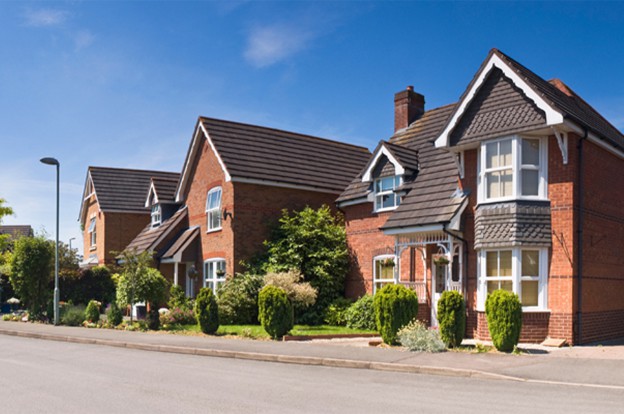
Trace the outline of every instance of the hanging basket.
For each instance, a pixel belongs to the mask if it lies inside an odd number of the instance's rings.
[[[433,261],[435,265],[442,266],[448,265],[450,263],[449,259],[446,256],[442,255],[438,255],[440,256],[435,256]]]
[[[381,260],[381,266],[384,267],[393,267],[395,266],[395,262],[393,258],[388,258]]]

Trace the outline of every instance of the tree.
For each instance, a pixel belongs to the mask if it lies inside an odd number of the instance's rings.
[[[124,251],[119,254],[122,263],[121,266],[122,272],[118,281],[117,290],[117,301],[120,306],[133,305],[137,302],[144,301],[154,306],[165,302],[168,281],[157,270],[150,266],[153,264],[152,252],[147,251],[140,253],[133,251]]]
[[[53,243],[39,236],[40,237],[23,237],[15,241],[14,250],[11,259],[11,271],[10,278],[12,286],[16,293],[28,310],[29,314],[32,319],[41,319],[46,308],[48,302],[52,293],[48,287],[51,277],[54,254]]]
[[[309,282],[313,288],[317,289],[318,294],[315,304],[306,311],[307,317],[303,316],[301,320],[310,323],[321,323],[324,309],[335,299],[344,293],[344,283],[349,264],[349,255],[344,227],[341,218],[334,216],[328,206],[323,206],[317,210],[308,207],[291,215],[285,209],[279,221],[279,225],[269,241],[264,242],[267,248],[267,259],[261,266],[262,272],[287,272],[291,270],[297,270],[302,274],[305,282]]]
[[[5,205],[6,201],[5,199],[0,198],[0,224],[2,224],[3,217],[14,214],[13,209]],[[7,244],[10,237],[9,235],[0,235],[0,255],[7,250],[8,246]]]

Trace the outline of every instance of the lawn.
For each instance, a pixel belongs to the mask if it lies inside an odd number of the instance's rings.
[[[323,335],[354,334],[367,334],[376,333],[373,331],[352,329],[347,327],[324,325],[315,326],[301,325],[295,325],[289,335],[300,336]],[[229,335],[249,338],[254,339],[269,339],[269,336],[260,325],[221,325],[216,334],[222,336]],[[200,332],[198,325],[184,325],[182,331]]]

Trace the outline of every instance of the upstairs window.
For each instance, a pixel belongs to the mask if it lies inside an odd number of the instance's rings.
[[[152,227],[158,227],[161,223],[162,219],[161,208],[160,204],[153,204],[151,208],[151,223]]]
[[[375,179],[374,183],[375,201],[375,212],[395,209],[400,203],[400,196],[395,193],[395,189],[401,185],[402,181],[401,176],[397,175],[395,176],[384,177]]]
[[[88,232],[90,236],[90,246],[95,249],[97,237],[96,236],[96,217],[92,217],[94,218],[91,218],[88,230]]]
[[[547,165],[546,141],[539,138],[526,138],[516,136],[482,143],[481,147],[479,179],[479,202],[501,201],[517,199],[547,199],[546,163]]]
[[[222,191],[221,187],[215,187],[208,192],[206,204],[207,226],[208,231],[213,231],[221,229],[221,201]]]

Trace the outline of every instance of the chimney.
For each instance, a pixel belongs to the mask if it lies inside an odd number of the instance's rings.
[[[424,113],[424,107],[425,103],[424,96],[413,91],[413,86],[408,86],[406,90],[396,93],[394,97],[395,109],[395,115],[394,132],[408,127],[413,122],[420,118]]]

